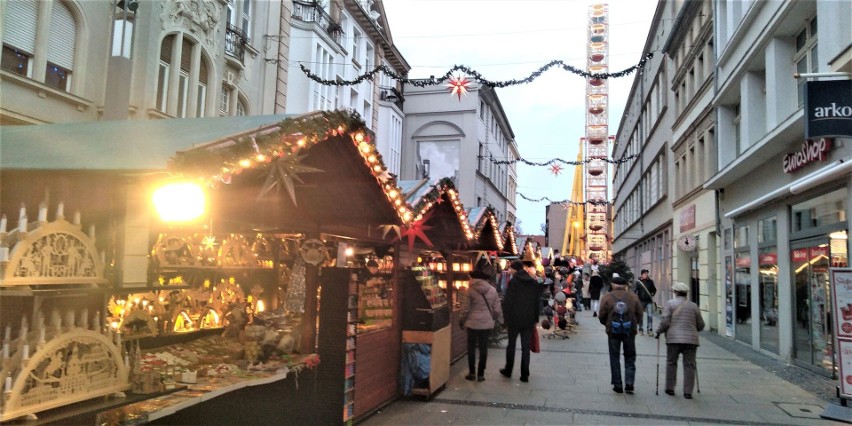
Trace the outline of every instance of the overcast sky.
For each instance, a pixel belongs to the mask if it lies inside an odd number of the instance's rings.
[[[394,43],[412,68],[409,76],[415,78],[442,75],[455,64],[471,66],[489,80],[522,79],[554,59],[560,59],[580,69],[586,68],[588,6],[601,3],[583,0],[383,0]],[[545,161],[555,158],[576,161],[585,122],[584,107],[585,79],[560,69],[553,68],[531,83],[496,90],[514,133],[521,157],[531,161]],[[656,0],[612,0],[604,3],[609,4],[610,42],[609,72],[616,72],[634,65],[640,60],[656,5]],[[518,192],[532,198],[548,197],[554,200],[569,199],[572,187],[573,167],[565,167],[557,177],[548,168],[518,164]],[[634,74],[610,81],[609,134],[615,134],[633,80]],[[547,202],[531,202],[517,196],[517,215],[525,234],[541,234]]]

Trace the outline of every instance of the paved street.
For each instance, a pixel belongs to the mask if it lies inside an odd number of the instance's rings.
[[[400,400],[386,407],[361,424],[369,425],[432,424],[532,424],[667,425],[671,424],[826,425],[841,423],[820,418],[820,414],[833,398],[834,381],[781,363],[721,337],[702,333],[701,346],[698,351],[698,372],[700,393],[693,392],[693,400],[683,399],[679,381],[675,397],[664,394],[665,346],[661,343],[660,396],[655,395],[657,341],[651,337],[637,336],[637,364],[636,391],[635,395],[617,394],[611,390],[606,340],[603,328],[588,310],[578,314],[579,330],[568,340],[542,338],[542,353],[532,355],[530,383],[522,383],[518,378],[518,364],[511,379],[504,378],[497,372],[504,364],[505,342],[490,350],[486,381],[478,383],[465,380],[466,357],[453,364],[449,384],[430,401],[417,398]]]

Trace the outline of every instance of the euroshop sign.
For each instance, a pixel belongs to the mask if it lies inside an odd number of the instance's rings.
[[[829,138],[821,138],[817,140],[805,140],[800,149],[796,152],[786,154],[783,159],[783,169],[785,173],[792,173],[811,163],[818,161],[826,161],[828,154],[832,146],[832,140]]]
[[[806,111],[805,130],[805,139],[811,139],[821,137],[852,137],[852,80],[809,81],[805,84],[804,101]]]

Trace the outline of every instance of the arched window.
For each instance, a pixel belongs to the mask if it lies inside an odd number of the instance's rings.
[[[167,34],[161,43],[156,102],[155,107],[160,111],[178,118],[207,116],[208,108],[208,84],[211,67],[201,45],[184,33]]]
[[[71,77],[74,69],[78,31],[78,24],[74,14],[66,1],[40,2],[33,0],[6,1],[3,19],[3,46],[0,69],[42,82],[47,86],[64,91],[71,91]],[[45,30],[48,36],[46,40],[38,44],[36,34],[41,30]]]

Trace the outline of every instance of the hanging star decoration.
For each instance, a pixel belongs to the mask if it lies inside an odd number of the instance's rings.
[[[382,225],[377,228],[382,230],[382,239],[385,239],[390,231],[394,231],[396,235],[395,240],[401,239],[401,233],[399,225],[391,224],[385,224],[387,225]]]
[[[211,235],[207,235],[206,237],[205,235],[202,241],[202,245],[203,249],[208,250],[213,250],[217,244],[216,241],[216,237]]]
[[[301,183],[305,182],[297,175],[300,173],[311,173],[324,172],[324,170],[301,164],[302,159],[307,155],[294,155],[284,157],[280,157],[272,162],[265,181],[260,193],[258,199],[262,197],[274,188],[280,189],[282,187],[286,188],[294,205],[297,205],[294,187],[294,181]]]
[[[457,95],[460,102],[462,94],[467,95],[471,82],[465,75],[461,75],[459,76],[454,76],[449,78],[449,83],[446,84],[446,87],[450,88],[451,95]]]
[[[554,176],[558,176],[562,171],[562,169],[561,165],[557,164],[553,164],[552,166],[551,164],[551,172]]]
[[[424,225],[431,217],[434,211],[431,211],[422,217],[423,218],[402,229],[400,239],[407,236],[409,251],[412,251],[416,238],[419,238],[426,243],[428,247],[432,247],[434,245],[425,234],[425,231],[433,227]]]

